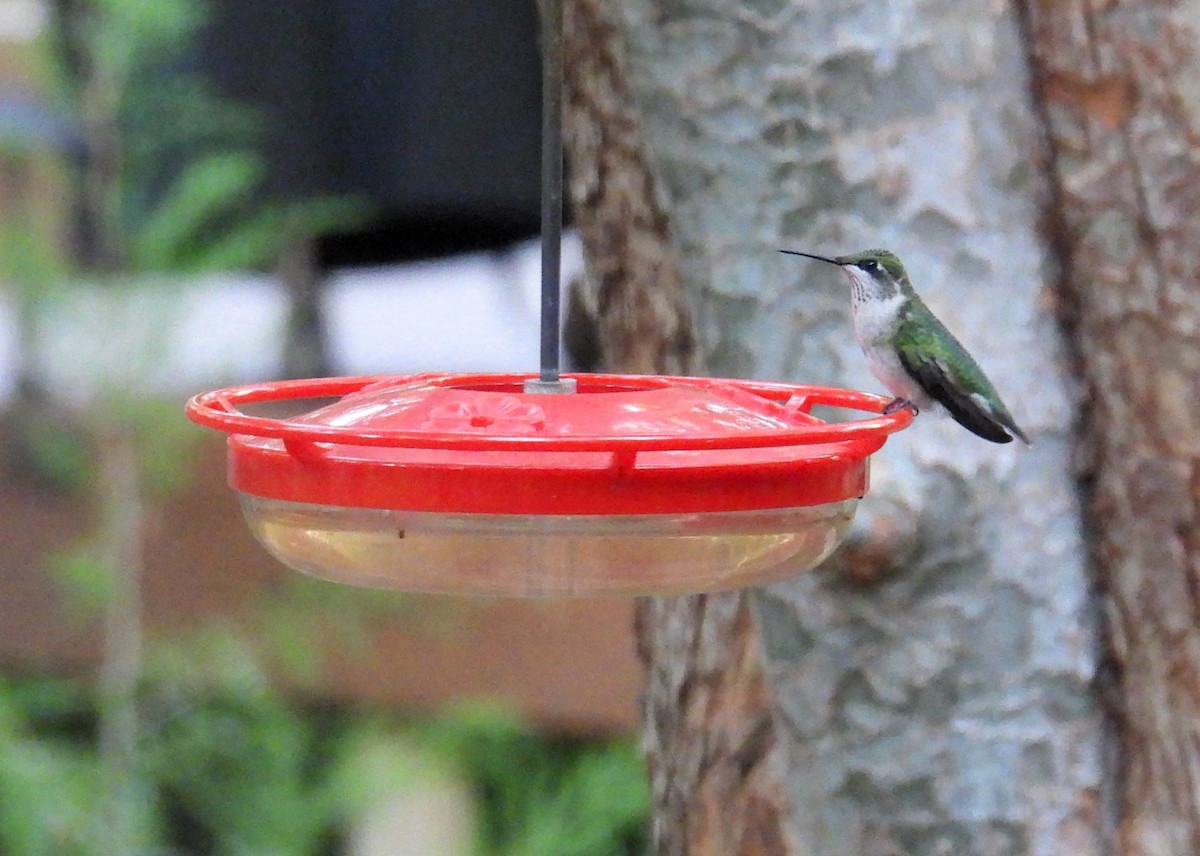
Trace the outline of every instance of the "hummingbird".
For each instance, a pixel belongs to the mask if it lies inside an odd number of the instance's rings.
[[[1028,445],[1030,441],[1017,425],[996,390],[973,358],[917,295],[898,256],[884,249],[872,249],[849,255],[830,257],[783,249],[786,254],[802,256],[841,267],[850,282],[855,336],[867,359],[870,370],[895,397],[882,409],[886,415],[908,406],[915,414],[936,404],[941,406],[960,424],[982,438],[998,443],[1010,443],[1015,435]]]

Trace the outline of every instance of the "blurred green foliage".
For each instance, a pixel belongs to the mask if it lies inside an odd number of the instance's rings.
[[[209,12],[199,0],[81,0],[60,5],[47,65],[54,100],[79,130],[85,156],[79,163],[82,210],[90,216],[98,240],[108,243],[91,257],[119,265],[106,271],[123,275],[157,272],[180,274],[271,266],[283,243],[292,233],[315,233],[352,223],[366,213],[362,201],[345,198],[279,200],[265,191],[267,164],[262,152],[262,120],[254,110],[217,94],[191,67],[189,59]]]
[[[631,856],[645,852],[649,797],[641,761],[629,740],[592,741],[540,735],[493,706],[471,705],[419,720],[324,709],[298,710],[274,690],[251,663],[233,657],[223,677],[202,684],[156,671],[139,693],[144,723],[139,749],[143,796],[139,835],[146,854],[237,856],[321,856],[338,853],[351,824],[385,798],[453,774],[462,778],[477,798],[476,856]],[[96,707],[88,686],[67,680],[0,680],[0,852],[8,856],[94,856],[103,777],[94,744]]]
[[[13,133],[4,138],[2,180],[37,172],[36,165],[55,160],[55,183],[47,189],[24,177],[3,188],[7,206],[0,213],[0,285],[13,297],[19,330],[19,381],[7,440],[25,466],[46,484],[61,490],[87,488],[97,432],[133,431],[150,494],[179,482],[186,471],[187,449],[196,435],[179,417],[178,408],[147,402],[133,378],[151,372],[164,353],[179,310],[167,300],[151,303],[144,298],[151,291],[167,297],[190,277],[205,272],[272,268],[291,240],[353,225],[367,214],[365,202],[349,197],[281,198],[267,187],[268,162],[263,152],[264,126],[259,113],[216,92],[194,69],[194,49],[209,12],[200,0],[77,0],[52,5],[52,23],[36,54],[43,99],[59,133]],[[119,382],[96,376],[89,411],[69,413],[41,380],[39,344],[58,307],[98,289],[163,311],[156,338],[135,343],[119,329],[109,331],[126,369]],[[36,216],[47,195],[59,199],[55,217]],[[95,318],[94,338],[105,340],[104,318]],[[81,374],[95,373],[96,366],[80,365]]]
[[[322,589],[300,579],[257,614],[253,628],[218,624],[173,639],[147,639],[134,692],[117,701],[137,708],[131,792],[113,801],[100,739],[104,719],[120,712],[95,681],[0,680],[0,854],[6,856],[93,856],[112,851],[101,833],[118,801],[134,855],[311,856],[335,852],[348,826],[395,788],[421,788],[431,769],[465,778],[478,799],[477,856],[617,856],[644,852],[648,799],[642,764],[629,741],[593,742],[545,737],[491,707],[469,707],[419,721],[342,711],[297,709],[265,676],[269,670],[304,680],[318,666],[316,637],[333,629],[343,639],[368,639],[372,620],[394,620],[402,605],[377,593]],[[266,194],[259,117],[217,95],[188,71],[186,57],[207,13],[195,0],[74,0],[54,5],[58,18],[46,51],[47,96],[78,132],[83,153],[68,145],[55,152],[77,198],[63,208],[85,213],[96,247],[71,259],[14,208],[0,214],[0,280],[16,299],[27,346],[36,341],[37,305],[138,278],[168,290],[182,276],[209,270],[269,267],[289,238],[347,224],[364,213],[353,199],[278,200]],[[148,401],[132,387],[102,390],[102,411],[64,419],[62,407],[36,402],[23,435],[50,482],[88,491],[103,521],[107,496],[97,487],[96,450],[117,432],[137,455],[137,508],[166,496],[185,478],[192,434],[175,405]],[[121,597],[120,578],[138,570],[110,566],[105,556],[115,522],[51,560],[52,569],[81,620],[93,621]],[[22,156],[20,146],[6,140],[3,156],[15,164]]]
[[[532,733],[503,711],[492,706],[465,706],[417,730],[420,744],[455,762],[473,781],[481,803],[480,854],[511,856],[598,856],[602,854],[644,854],[649,807],[649,794],[643,762],[631,742],[588,744],[562,737],[555,739]]]

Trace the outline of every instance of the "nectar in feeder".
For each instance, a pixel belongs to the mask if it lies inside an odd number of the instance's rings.
[[[906,410],[856,421],[825,423],[810,414],[815,404],[880,412],[887,399],[862,393],[789,384],[653,376],[577,375],[575,394],[529,394],[524,375],[434,375],[331,379],[238,387],[198,395],[187,406],[192,420],[229,433],[229,476],[257,538],[282,562],[307,573],[340,582],[432,592],[509,595],[685,593],[765,583],[803,571],[826,558],[842,539],[868,481],[869,456],[913,418]],[[338,400],[286,420],[249,415],[241,409],[268,402],[329,399]]]

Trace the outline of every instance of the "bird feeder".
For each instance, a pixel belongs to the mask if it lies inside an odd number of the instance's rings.
[[[330,580],[415,591],[507,595],[672,594],[761,584],[803,571],[827,557],[841,540],[868,485],[869,456],[913,418],[907,408],[883,416],[885,398],[858,392],[792,384],[663,376],[559,375],[559,295],[562,194],[561,95],[561,4],[556,0],[540,3],[543,18],[542,239],[541,371],[538,375],[446,374],[288,381],[230,388],[197,395],[186,405],[190,419],[228,434],[229,483],[239,493],[248,523],[265,547],[287,565]],[[818,405],[867,411],[869,418],[826,423],[811,412]],[[282,418],[260,412],[269,406],[300,414]]]
[[[827,424],[810,413],[818,405],[879,412],[887,399],[865,393],[790,384],[658,376],[577,375],[574,394],[527,393],[532,376],[427,374],[401,377],[305,380],[236,387],[197,395],[186,406],[192,420],[228,433],[229,478],[255,535],[281,562],[310,574],[341,582],[421,591],[516,595],[681,593],[764,583],[811,568],[837,547],[868,484],[869,456],[913,418],[908,411]],[[337,400],[291,418],[249,415],[254,405],[332,398]]]

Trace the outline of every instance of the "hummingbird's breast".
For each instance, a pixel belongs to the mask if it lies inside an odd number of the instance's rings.
[[[928,407],[931,403],[927,396],[902,365],[896,345],[896,338],[901,312],[905,299],[902,294],[890,298],[855,300],[853,306],[853,319],[856,338],[865,356],[870,371],[888,390],[892,395],[911,401],[920,408]]]
[[[890,298],[874,299],[857,299],[857,294],[853,304],[853,320],[857,340],[864,350],[881,345],[890,345],[894,340],[900,319],[900,314],[904,304],[904,298],[901,294]]]

